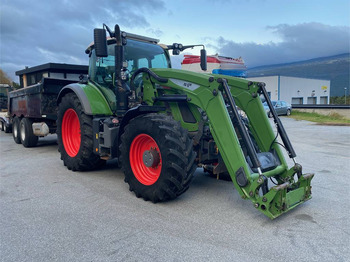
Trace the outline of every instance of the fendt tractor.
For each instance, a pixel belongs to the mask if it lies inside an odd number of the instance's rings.
[[[61,158],[68,169],[75,171],[96,169],[107,160],[117,158],[125,175],[125,181],[136,196],[155,203],[176,198],[188,189],[197,166],[203,167],[215,174],[228,172],[236,189],[243,199],[250,199],[258,210],[271,218],[277,217],[311,198],[311,188],[310,184],[313,174],[303,174],[301,165],[295,162],[296,155],[283,126],[272,105],[263,83],[221,75],[206,73],[206,49],[201,49],[201,67],[204,73],[196,73],[171,68],[169,50],[175,55],[188,48],[192,48],[199,45],[185,46],[181,44],[164,45],[158,44],[159,40],[124,32],[116,25],[113,32],[107,25],[94,30],[94,42],[85,50],[89,57],[89,77],[77,83],[68,85],[61,90],[58,97],[57,135]],[[262,105],[262,98],[266,101],[272,113],[277,130],[275,134]],[[283,155],[282,148],[286,149],[289,157],[293,159],[295,165],[289,168]]]

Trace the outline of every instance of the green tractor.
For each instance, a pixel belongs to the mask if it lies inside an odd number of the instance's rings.
[[[205,73],[195,73],[171,68],[169,49],[175,56],[185,49],[197,46],[184,46],[180,44],[166,45],[158,45],[158,40],[124,32],[116,24],[114,32],[104,24],[103,29],[94,29],[94,43],[87,48],[86,53],[90,56],[89,69],[89,80],[83,79],[78,84],[70,84],[62,89],[58,98],[58,110],[57,129],[59,149],[64,164],[71,170],[92,170],[102,165],[106,160],[118,158],[125,176],[125,181],[137,196],[154,203],[174,199],[188,189],[197,167],[203,167],[215,174],[228,173],[235,187],[242,198],[251,200],[256,208],[270,218],[275,218],[311,198],[311,188],[310,184],[313,174],[303,174],[301,166],[294,161],[296,155],[280,120],[275,112],[263,83],[249,81],[228,76]],[[271,110],[277,129],[277,135],[273,131],[262,104],[263,97]],[[282,152],[283,146],[295,164],[289,169]],[[206,52],[203,45],[201,52],[201,68],[206,71]],[[276,141],[279,135],[283,143]]]

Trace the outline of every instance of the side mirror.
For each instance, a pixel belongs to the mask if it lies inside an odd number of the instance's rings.
[[[207,56],[206,51],[205,49],[201,49],[200,54],[200,65],[202,70],[205,71],[207,70]]]
[[[94,43],[96,55],[98,57],[106,57],[108,56],[107,45],[106,35],[106,31],[105,29],[101,29],[95,28],[94,31]]]

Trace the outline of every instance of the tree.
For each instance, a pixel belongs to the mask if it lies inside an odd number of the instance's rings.
[[[11,86],[12,86],[12,82],[13,82],[7,74],[1,69],[0,70],[0,84],[7,84]]]

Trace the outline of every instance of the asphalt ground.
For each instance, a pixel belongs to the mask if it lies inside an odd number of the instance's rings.
[[[155,204],[138,199],[130,192],[122,174],[115,161],[108,162],[103,169],[92,172],[72,172],[66,169],[60,159],[54,134],[40,140],[37,148],[26,148],[13,142],[12,135],[1,132],[0,137],[0,261],[187,261],[350,261],[349,189],[350,159],[350,127],[334,126],[320,126],[304,121],[281,118],[298,156],[297,161],[303,165],[304,171],[316,174],[312,182],[313,190],[313,199],[274,220],[269,219],[255,209],[250,201],[241,199],[231,182],[217,180],[206,175],[201,169],[197,169],[194,180],[187,192],[173,201]]]

